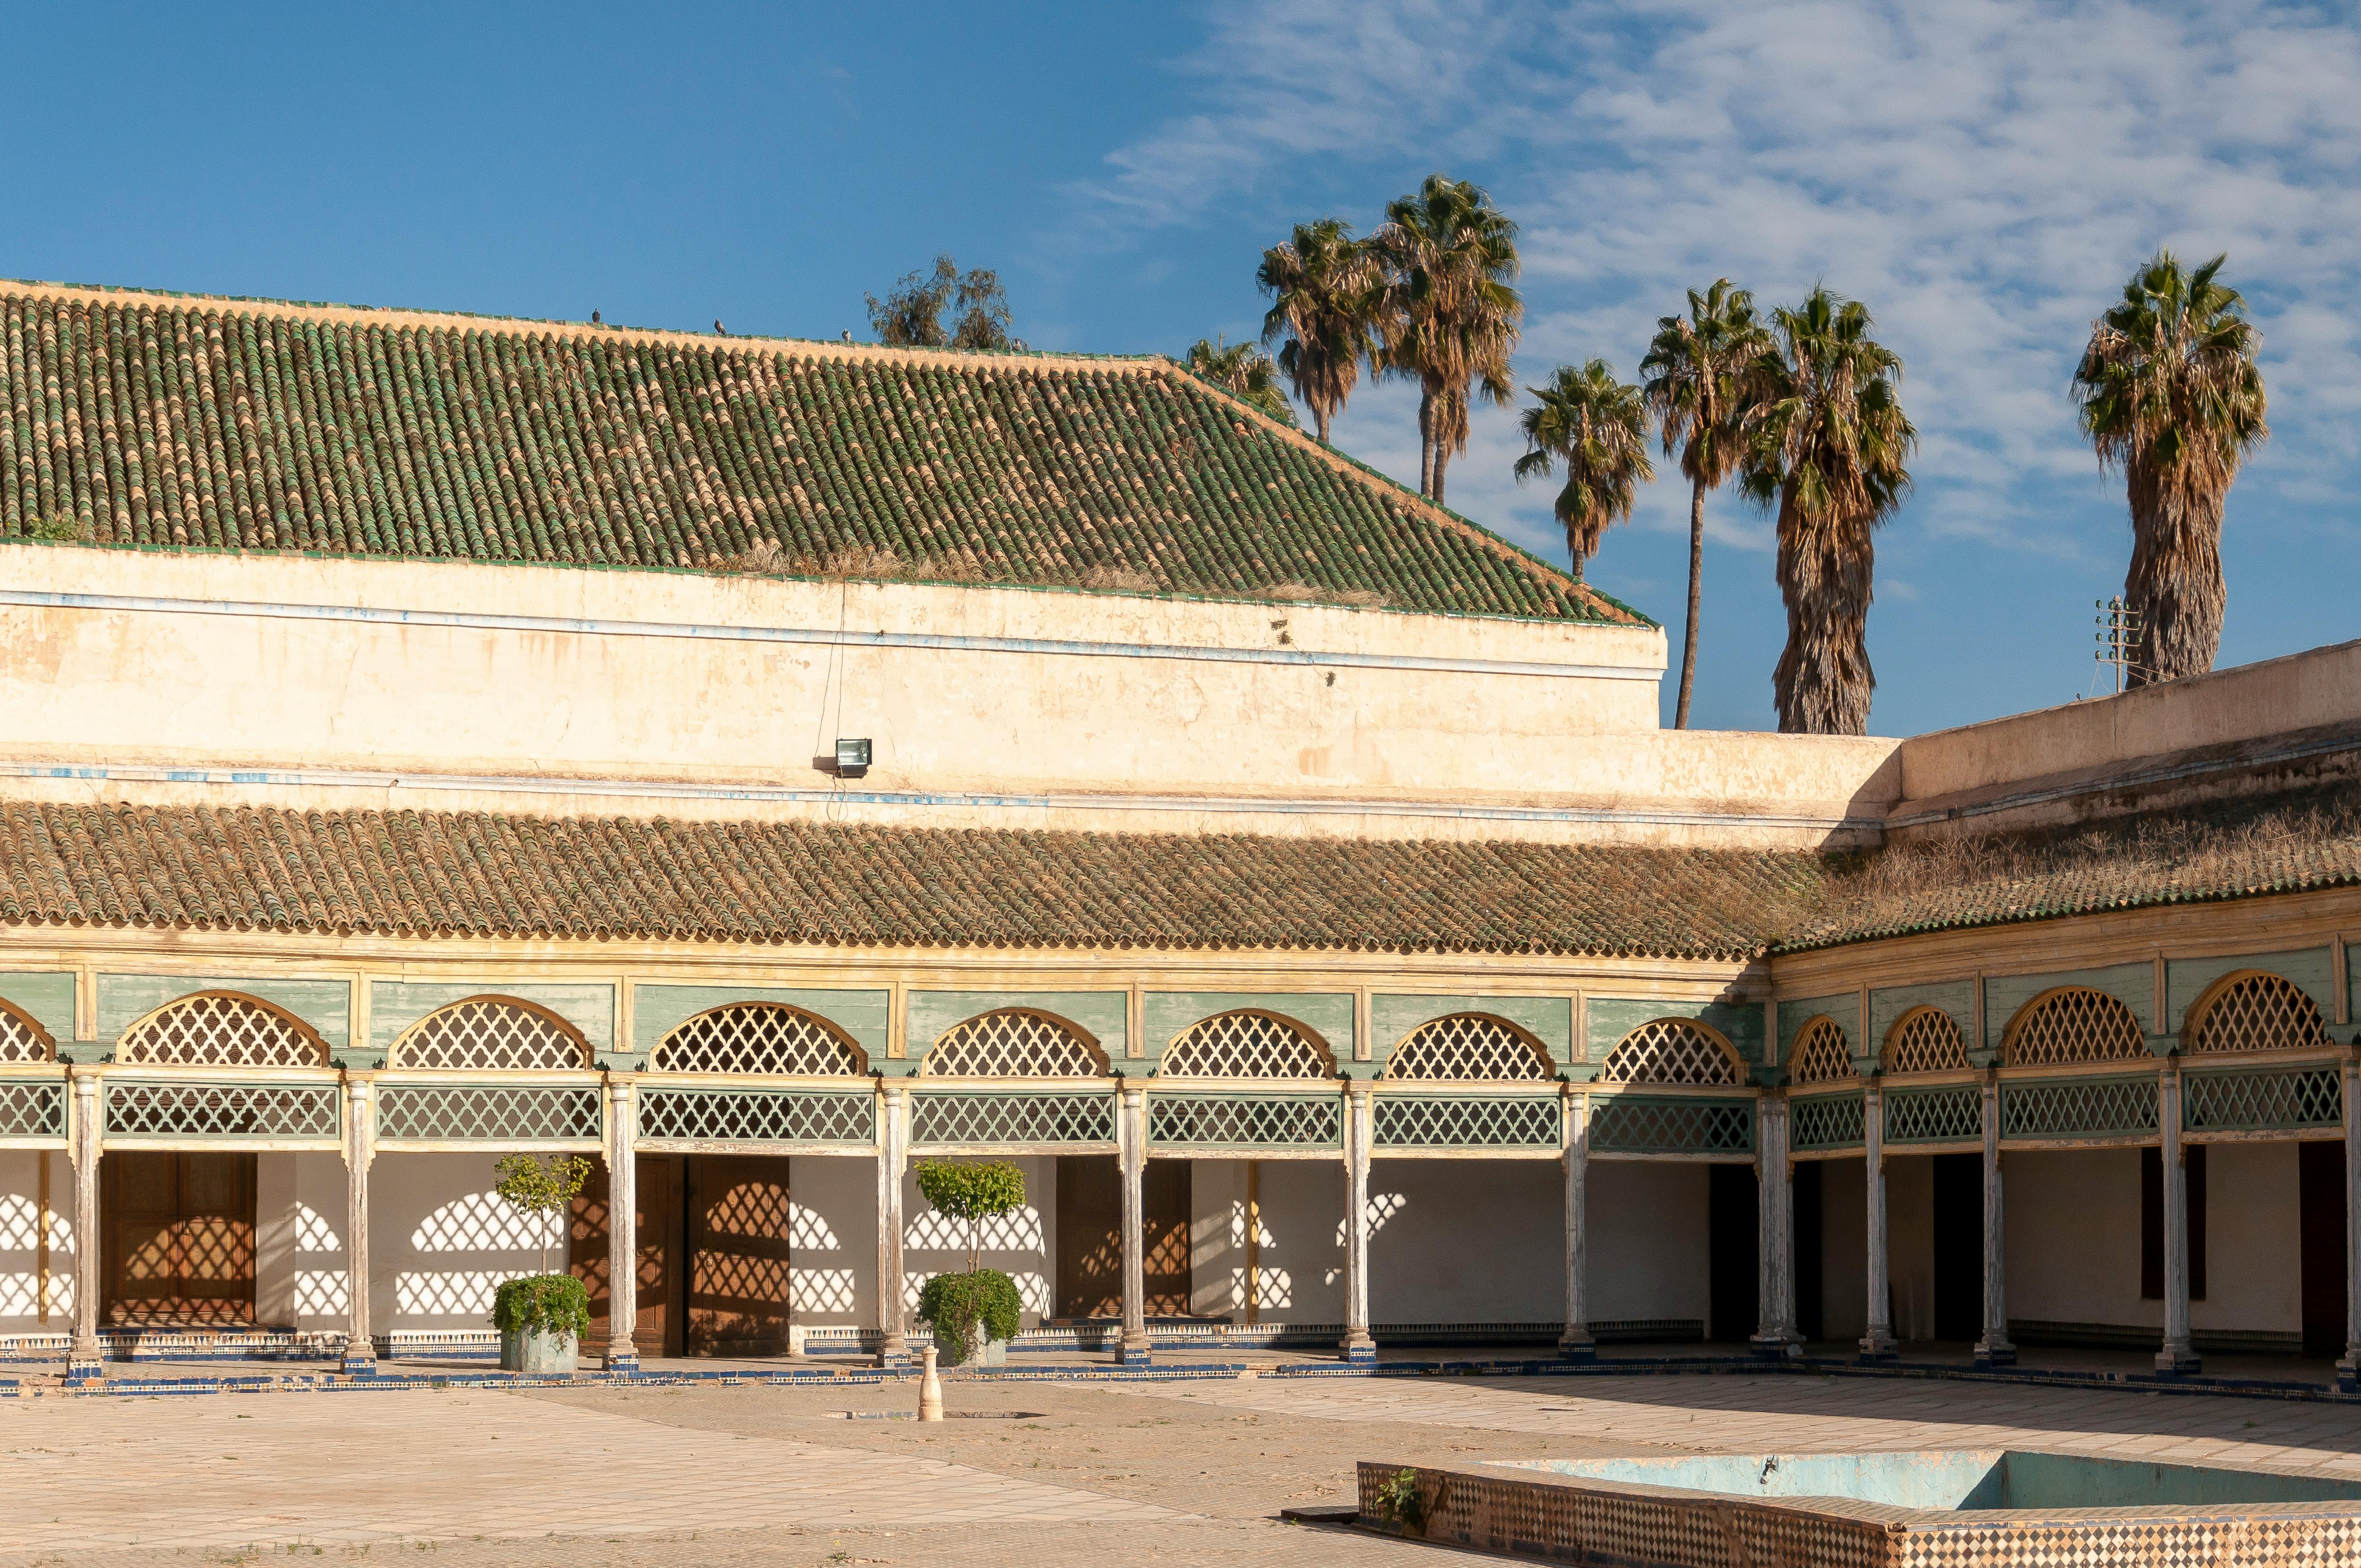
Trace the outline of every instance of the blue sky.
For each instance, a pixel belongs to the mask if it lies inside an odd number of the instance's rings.
[[[1922,433],[1916,493],[1879,540],[1873,730],[1899,734],[2067,700],[2092,688],[2092,601],[2119,588],[2129,542],[2121,488],[2076,441],[2066,383],[2089,322],[2157,244],[2229,260],[2263,327],[2274,436],[2233,492],[2224,543],[2231,598],[2224,664],[2357,636],[2354,491],[2361,478],[2361,27],[2347,10],[2232,1],[2184,7],[1960,0],[1919,6],[1821,0],[1730,6],[1223,1],[1173,6],[708,7],[688,20],[642,7],[241,10],[54,8],[17,16],[0,275],[510,313],[811,336],[866,332],[861,299],[941,251],[1004,273],[1021,334],[1038,346],[1138,353],[1257,329],[1255,259],[1296,220],[1335,214],[1364,226],[1432,170],[1481,181],[1524,227],[1529,310],[1520,382],[1599,353],[1629,376],[1657,316],[1719,273],[1784,303],[1819,281],[1865,301],[1906,363],[1905,401]],[[1698,723],[1766,729],[1784,623],[1763,519],[1727,494],[1712,499]],[[1682,630],[1686,492],[1661,481],[1592,567],[1595,581]],[[1450,477],[1454,506],[1556,559],[1548,485],[1515,486],[1513,415],[1488,412]],[[1414,397],[1389,386],[1358,395],[1335,433],[1346,450],[1415,479]]]

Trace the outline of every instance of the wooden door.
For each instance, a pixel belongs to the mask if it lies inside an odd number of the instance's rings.
[[[1964,1153],[1934,1156],[1931,1164],[1935,1338],[1939,1341],[1980,1341],[1983,1331],[1983,1168],[1982,1154]]]
[[[683,1315],[678,1298],[683,1212],[680,1176],[683,1156],[642,1154],[636,1157],[635,1250],[638,1257],[633,1346],[642,1357],[681,1355]],[[603,1345],[608,1332],[610,1240],[608,1225],[609,1186],[604,1165],[595,1165],[573,1204],[569,1237],[569,1268],[584,1283],[590,1299],[590,1345]]]
[[[1062,1318],[1120,1318],[1122,1308],[1121,1180],[1117,1157],[1111,1155],[1080,1155],[1057,1157],[1056,1316]]]
[[[791,1290],[791,1213],[788,1160],[783,1156],[690,1156],[686,1162],[685,1256],[686,1354],[783,1354],[787,1351]]]
[[[2308,1141],[2299,1145],[2301,1309],[2304,1356],[2332,1358],[2341,1355],[2346,1347],[2345,1161],[2341,1142]]]
[[[107,1153],[102,1162],[101,1219],[105,1320],[112,1324],[159,1327],[250,1327],[254,1321],[255,1287],[256,1157],[251,1154],[119,1150]]]

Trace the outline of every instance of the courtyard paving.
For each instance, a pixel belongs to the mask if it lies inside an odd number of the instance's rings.
[[[946,1423],[859,1418],[909,1410],[914,1384],[807,1388],[741,1386],[276,1392],[150,1398],[0,1399],[0,1565],[245,1563],[291,1555],[353,1563],[681,1565],[1102,1568],[1110,1561],[1180,1564],[1428,1563],[1434,1549],[1279,1522],[1280,1508],[1349,1500],[1356,1458],[1425,1463],[1615,1453],[2003,1444],[2361,1475],[2361,1408],[2312,1403],[1913,1380],[1684,1375],[1602,1378],[1283,1378],[1092,1384],[951,1380]]]

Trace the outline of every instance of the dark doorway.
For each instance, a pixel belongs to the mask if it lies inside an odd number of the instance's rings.
[[[636,1161],[638,1271],[633,1344],[642,1356],[778,1354],[788,1349],[791,1303],[789,1169],[786,1157],[642,1155]],[[569,1262],[591,1295],[592,1343],[603,1342],[609,1308],[609,1186],[604,1168],[595,1168],[574,1206]]]
[[[2319,1141],[2299,1144],[2301,1298],[2302,1353],[2306,1357],[2340,1357],[2347,1347],[2345,1168],[2344,1146],[2338,1142]]]
[[[1939,1341],[1977,1341],[1983,1332],[1983,1172],[1982,1154],[1966,1153],[1934,1156],[1931,1163],[1935,1337]]]
[[[1758,1330],[1760,1310],[1758,1181],[1752,1165],[1715,1164],[1709,1167],[1708,1259],[1709,1316],[1708,1337],[1715,1342],[1743,1343]]]
[[[1823,1162],[1807,1160],[1795,1165],[1791,1191],[1793,1209],[1795,1288],[1797,1330],[1807,1343],[1825,1339],[1824,1286]]]
[[[1056,1318],[1120,1318],[1122,1308],[1121,1174],[1115,1155],[1060,1156],[1057,1157]],[[1148,1317],[1186,1316],[1190,1310],[1189,1222],[1191,1198],[1190,1161],[1148,1160],[1142,1177],[1144,1311]]]
[[[253,1154],[115,1151],[104,1155],[100,1170],[104,1320],[117,1325],[185,1328],[251,1327],[255,1318],[256,1157]]]

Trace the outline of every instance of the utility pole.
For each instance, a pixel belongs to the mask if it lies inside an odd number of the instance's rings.
[[[2095,660],[2099,666],[2112,666],[2113,693],[2119,694],[2125,689],[2126,670],[2137,666],[2144,629],[2141,616],[2119,597],[2093,603],[2100,613],[2094,618],[2097,624]],[[2096,685],[2103,685],[2109,677],[2102,674]]]

